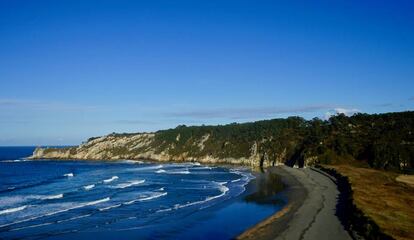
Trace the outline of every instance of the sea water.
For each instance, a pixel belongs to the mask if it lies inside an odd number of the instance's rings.
[[[0,147],[0,239],[86,239],[90,238],[103,239],[230,239],[279,210],[283,204],[260,204],[243,199],[255,189],[248,183],[256,178],[249,169],[237,167],[223,167],[202,165],[198,163],[155,163],[128,160],[110,161],[37,160],[33,161],[25,159],[35,149],[30,147]]]

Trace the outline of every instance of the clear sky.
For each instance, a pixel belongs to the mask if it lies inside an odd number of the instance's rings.
[[[367,113],[414,110],[414,1],[359,1],[293,1],[228,1],[224,0],[186,1],[114,1],[61,0],[57,1],[0,0],[0,145],[54,145],[77,144],[89,137],[116,132],[132,132],[151,131],[173,127],[177,125],[221,124],[300,115],[306,118],[323,117],[336,112],[369,112]]]

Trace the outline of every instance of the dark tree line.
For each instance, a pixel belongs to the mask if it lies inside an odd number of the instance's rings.
[[[299,165],[317,163],[339,164],[344,163],[369,166],[374,168],[394,170],[411,170],[414,165],[414,112],[407,112],[376,114],[356,114],[350,117],[340,114],[332,117],[328,120],[315,119],[309,120],[297,117],[259,121],[250,123],[221,125],[217,126],[188,126],[182,125],[175,128],[156,132],[152,148],[157,152],[166,151],[170,154],[175,155],[186,153],[188,157],[197,157],[209,155],[220,158],[233,157],[233,158],[248,157],[255,151],[261,156],[261,161],[266,161],[270,164],[281,161],[291,165],[295,164]],[[198,145],[204,137],[203,148]]]

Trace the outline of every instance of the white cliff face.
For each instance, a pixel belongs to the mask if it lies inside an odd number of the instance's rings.
[[[194,161],[212,164],[216,163],[244,165],[251,166],[259,166],[261,157],[258,152],[256,143],[251,146],[251,152],[249,157],[234,158],[230,157],[224,158],[219,158],[209,154],[193,157],[188,152],[184,152],[178,155],[172,155],[168,153],[170,149],[174,149],[174,144],[170,145],[165,149],[153,149],[155,133],[144,133],[135,135],[119,136],[110,135],[97,138],[82,144],[77,147],[57,149],[37,148],[31,158],[34,159],[69,159],[92,160],[108,160],[131,159],[145,159],[159,161]],[[210,134],[206,134],[196,143],[201,153],[204,148],[204,144],[210,138]],[[264,166],[270,165],[269,161],[265,161]],[[178,135],[176,141],[181,140]]]

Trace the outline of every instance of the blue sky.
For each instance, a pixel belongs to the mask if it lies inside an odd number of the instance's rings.
[[[196,1],[40,1],[0,0],[0,145],[54,145],[77,144],[89,137],[116,132],[134,132],[151,131],[173,127],[179,124],[196,125],[241,122],[298,115],[306,118],[323,117],[336,112],[381,112],[414,110],[414,2],[410,1]]]

